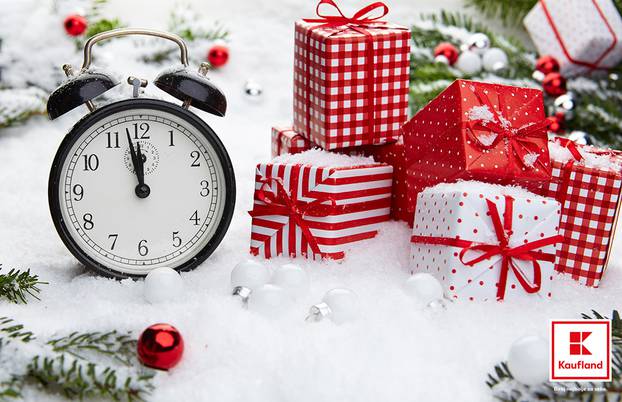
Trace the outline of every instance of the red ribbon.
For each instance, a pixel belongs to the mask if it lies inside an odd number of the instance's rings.
[[[261,180],[262,186],[258,192],[258,199],[262,201],[267,205],[255,205],[253,210],[249,211],[250,217],[256,217],[272,215],[285,215],[289,216],[290,221],[301,228],[303,238],[307,241],[310,247],[315,254],[322,255],[317,241],[312,233],[308,224],[305,220],[305,216],[309,214],[319,217],[327,216],[336,205],[336,201],[330,197],[319,198],[309,203],[299,201],[286,190],[280,178],[266,178]],[[264,187],[273,181],[276,185],[276,192],[266,192]],[[322,203],[329,202],[329,206]]]
[[[571,154],[575,161],[582,161],[583,157],[578,148],[576,143],[573,141],[567,138],[561,137],[555,137],[554,140],[561,146],[567,149]]]
[[[541,146],[534,142],[533,139],[542,139],[541,132],[547,128],[550,123],[547,119],[532,123],[519,128],[512,127],[509,119],[503,116],[498,110],[494,108],[488,96],[484,93],[480,94],[474,91],[476,97],[482,106],[486,106],[490,112],[494,115],[495,119],[493,121],[480,119],[465,122],[465,127],[471,138],[478,147],[482,149],[490,149],[495,147],[499,141],[503,140],[507,142],[510,148],[516,155],[523,165],[529,168],[534,167],[525,161],[525,157],[529,154],[535,154],[539,156],[533,163],[538,162],[546,171],[547,167],[539,159],[541,152]],[[485,144],[474,134],[474,130],[488,131],[496,134],[496,138],[489,144]],[[499,96],[499,110],[505,110],[503,101],[503,97]]]
[[[557,243],[563,240],[562,236],[556,235],[534,241],[515,247],[509,247],[509,239],[512,234],[513,207],[514,199],[509,196],[505,196],[505,209],[502,223],[498,209],[495,203],[486,198],[490,218],[491,217],[497,238],[499,244],[488,244],[453,238],[422,236],[415,235],[411,236],[411,242],[435,245],[440,245],[463,248],[459,254],[460,261],[466,266],[471,266],[497,255],[502,257],[501,269],[497,286],[497,300],[504,300],[507,283],[507,278],[510,270],[512,271],[520,284],[528,294],[539,292],[541,285],[541,268],[538,261],[554,262],[556,255],[535,251],[543,247]],[[532,261],[534,274],[532,283],[515,264],[514,259]],[[465,256],[468,251],[482,252],[479,256],[465,262]]]
[[[617,44],[618,39],[613,29],[596,0],[592,0],[592,2],[607,28],[611,34],[612,38],[612,43],[596,61],[592,62],[583,61],[575,59],[571,56],[550,12],[544,0],[540,0],[543,11],[565,56],[571,63],[589,68],[591,70],[603,68],[599,66],[603,59],[607,57],[611,51],[613,51]]]
[[[359,10],[351,17],[346,17],[333,0],[320,0],[316,8],[316,13],[319,18],[303,19],[303,21],[310,23],[317,23],[321,24],[310,28],[306,43],[307,66],[306,75],[306,84],[309,92],[311,89],[311,32],[317,29],[329,27],[339,27],[344,26],[343,30],[331,33],[330,36],[349,28],[365,36],[366,44],[365,50],[366,66],[366,72],[365,83],[368,100],[365,111],[368,115],[367,121],[368,129],[368,134],[373,137],[377,136],[374,131],[375,109],[373,47],[373,35],[367,30],[370,24],[386,24],[386,22],[378,20],[386,16],[389,10],[387,6],[381,2],[375,2],[366,6]],[[307,135],[311,134],[311,96],[308,92],[306,98],[307,103],[306,116],[306,125]],[[321,13],[321,5],[331,6],[338,13],[331,15]],[[381,10],[380,15],[372,16],[373,12]],[[380,26],[374,26],[374,28],[383,28]]]

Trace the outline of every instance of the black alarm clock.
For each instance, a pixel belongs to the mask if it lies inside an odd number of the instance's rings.
[[[209,64],[203,63],[197,72],[189,70],[187,48],[182,38],[169,33],[140,29],[118,29],[94,35],[85,43],[83,66],[76,75],[68,65],[62,66],[69,79],[50,95],[47,106],[49,117],[54,119],[83,104],[87,106],[90,113],[77,122],[62,141],[54,159],[49,180],[49,206],[56,230],[69,251],[84,265],[106,276],[120,278],[145,276],[153,269],[165,266],[180,271],[193,269],[211,255],[223,238],[230,224],[235,202],[235,178],[230,158],[215,132],[189,108],[194,107],[218,116],[225,116],[227,98],[206,76]],[[160,37],[174,42],[180,47],[181,65],[162,72],[154,81],[155,86],[180,100],[181,104],[141,96],[140,88],[148,85],[146,80],[128,77],[133,96],[98,107],[94,102],[95,98],[119,84],[113,75],[90,69],[92,45],[102,40],[129,35],[144,35]]]

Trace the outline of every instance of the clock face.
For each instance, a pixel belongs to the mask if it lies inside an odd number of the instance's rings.
[[[198,256],[206,257],[205,253],[211,253],[226,231],[231,215],[232,200],[227,199],[233,179],[229,160],[220,143],[205,124],[197,124],[197,117],[175,105],[155,108],[144,100],[123,101],[124,106],[115,111],[115,104],[108,106],[101,117],[93,116],[74,128],[70,143],[61,148],[51,176],[57,178],[51,182],[50,197],[57,197],[52,207],[52,214],[60,214],[62,228],[59,232],[71,249],[76,248],[83,262],[103,268],[118,276],[146,275],[152,269],[163,266],[177,268],[195,264]],[[167,102],[150,101],[161,105]],[[226,222],[223,230],[223,217]]]

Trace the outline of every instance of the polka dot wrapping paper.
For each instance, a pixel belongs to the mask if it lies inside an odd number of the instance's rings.
[[[568,274],[574,279],[588,286],[598,286],[606,269],[611,250],[619,208],[622,183],[622,152],[588,147],[576,146],[582,155],[581,160],[552,158],[553,179],[543,194],[557,199],[563,204],[560,226],[560,234],[566,238],[558,251],[557,270]],[[590,166],[591,161],[598,161],[609,159],[610,163],[594,163]],[[551,143],[551,149],[557,146]]]
[[[596,68],[606,68],[613,67],[622,60],[622,20],[612,0],[540,0],[526,16],[523,22],[532,39],[540,55],[549,55],[555,57],[560,63],[562,73],[566,75],[578,75],[587,73]]]
[[[389,220],[393,168],[385,164],[373,164],[337,167],[321,167],[309,165],[281,163],[266,163],[257,165],[253,210],[249,212],[252,217],[251,242],[251,253],[268,258],[279,255],[304,256],[315,259],[323,258],[342,259],[349,245],[355,242],[374,237],[377,233],[379,223]]]
[[[453,299],[470,301],[509,300],[526,297],[547,299],[551,297],[551,287],[555,274],[554,265],[556,246],[561,239],[558,235],[561,205],[556,200],[539,196],[517,187],[502,186],[470,181],[447,184],[442,184],[426,189],[418,195],[417,208],[415,212],[411,248],[411,271],[416,272],[427,272],[438,278],[444,286],[447,295]]]
[[[316,144],[314,144],[301,135],[297,133],[290,127],[273,127],[271,133],[271,155],[274,157],[284,154],[295,154],[314,148]]]
[[[410,32],[408,28],[383,22],[355,23],[328,26],[324,24],[298,21],[295,26],[294,88],[294,129],[326,150],[330,150],[370,144],[381,144],[396,141],[400,134],[399,128],[407,119],[409,83]]]
[[[405,146],[405,158],[404,163],[407,168],[408,200],[410,211],[414,210],[417,200],[417,193],[427,187],[443,182],[453,182],[459,179],[484,181],[492,183],[517,184],[533,189],[541,188],[541,183],[550,181],[551,173],[543,96],[541,90],[463,80],[457,80],[413,117],[402,128]]]

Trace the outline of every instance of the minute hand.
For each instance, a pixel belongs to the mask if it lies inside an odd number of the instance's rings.
[[[140,143],[137,142],[137,149],[135,150],[129,133],[127,133],[127,137],[130,149],[132,161],[136,175],[138,180],[138,184],[135,188],[136,195],[140,198],[146,198],[150,193],[150,188],[144,182],[144,165],[143,156],[140,149]]]

